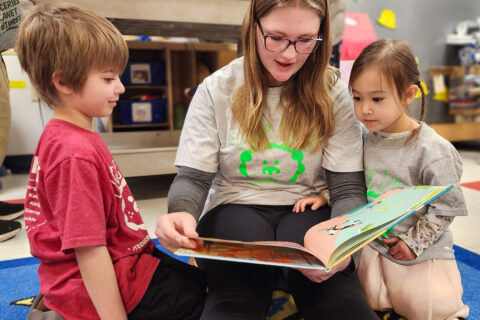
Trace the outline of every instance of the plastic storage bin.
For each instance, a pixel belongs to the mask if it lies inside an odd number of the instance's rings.
[[[158,123],[162,123],[166,122],[166,107],[167,103],[166,99],[160,99],[158,100],[119,100],[118,104],[120,108],[120,120],[121,124],[141,124]]]
[[[129,62],[121,76],[121,80],[124,85],[132,86],[137,85],[166,85],[166,80],[165,63],[162,61],[151,61],[149,62]]]

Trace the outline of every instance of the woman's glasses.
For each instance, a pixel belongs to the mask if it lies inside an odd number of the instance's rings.
[[[279,36],[265,35],[262,27],[258,18],[256,20],[262,35],[264,39],[264,45],[266,50],[272,52],[282,52],[286,50],[292,43],[297,53],[304,54],[309,54],[316,50],[319,46],[319,45],[323,40],[321,37],[317,38],[313,38],[299,39],[292,41],[286,38]]]

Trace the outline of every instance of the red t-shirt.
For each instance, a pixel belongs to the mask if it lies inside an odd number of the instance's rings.
[[[155,246],[149,236],[129,187],[100,135],[61,120],[53,119],[47,125],[40,139],[32,162],[25,205],[25,223],[32,254],[41,261],[38,271],[40,282],[40,291],[44,296],[46,306],[61,313],[66,319],[100,319],[87,292],[77,264],[74,248],[89,246],[106,246],[113,262],[118,284],[126,310],[130,312],[141,300],[159,263],[158,259],[151,254]]]

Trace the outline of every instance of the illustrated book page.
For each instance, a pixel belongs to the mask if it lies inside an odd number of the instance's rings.
[[[348,213],[320,223],[309,229],[304,238],[304,247],[296,243],[276,241],[264,241],[246,242],[222,239],[204,238],[194,238],[202,241],[203,245],[196,249],[179,248],[174,254],[210,259],[300,268],[328,270],[355,252],[375,239],[401,221],[426,205],[449,190],[453,186],[416,186],[389,190],[374,201]]]

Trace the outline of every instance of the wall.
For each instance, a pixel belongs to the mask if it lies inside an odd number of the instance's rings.
[[[82,7],[87,8],[99,14],[109,18],[139,19],[150,20],[202,23],[223,24],[241,24],[244,14],[248,7],[249,1],[231,0],[99,0],[70,0],[69,2],[74,3]],[[36,3],[48,3],[65,2],[65,0],[35,0]]]
[[[476,19],[480,14],[480,0],[474,0],[356,0],[346,0],[347,11],[368,13],[372,22],[378,38],[402,39],[408,42],[420,62],[419,66],[421,74],[429,89],[432,89],[432,83],[428,68],[432,66],[457,64],[456,54],[459,47],[451,46],[445,44],[447,34],[453,33],[456,24],[462,21]],[[427,96],[427,123],[449,122],[453,119],[448,115],[447,104],[442,102],[432,100],[432,93]],[[396,15],[396,30],[388,29],[375,22],[383,9],[392,9]]]
[[[10,81],[20,82],[25,84],[25,88],[10,88],[11,114],[12,118],[9,141],[7,151],[7,156],[14,155],[22,155],[33,154],[36,148],[36,145],[46,123],[51,119],[53,113],[44,102],[41,103],[33,97],[31,92],[34,91],[30,83],[27,75],[22,71],[16,54],[10,52],[3,55]]]

